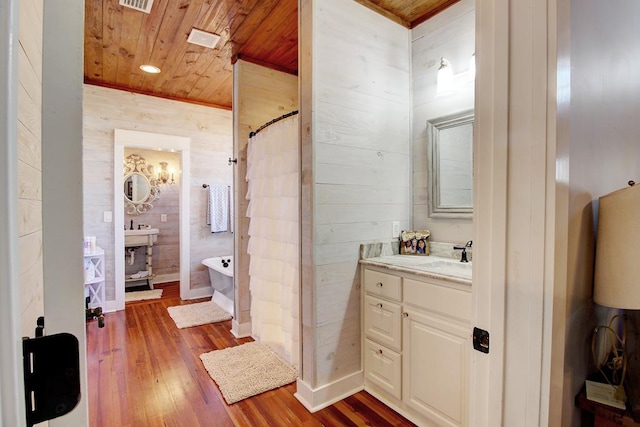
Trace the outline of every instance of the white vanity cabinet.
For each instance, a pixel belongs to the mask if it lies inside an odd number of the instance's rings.
[[[469,370],[468,366],[471,347],[471,286],[463,280],[449,281],[443,278],[363,264],[362,273],[364,288],[362,301],[363,307],[363,358],[365,389],[373,395],[420,426],[468,426],[467,410]]]

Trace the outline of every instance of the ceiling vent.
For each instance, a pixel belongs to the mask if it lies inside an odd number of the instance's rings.
[[[154,0],[119,0],[119,4],[125,7],[128,7],[140,11],[147,13],[150,13]]]
[[[203,31],[193,28],[190,33],[187,40],[190,43],[202,46],[209,48],[214,48],[218,42],[220,38],[220,36],[213,33]]]

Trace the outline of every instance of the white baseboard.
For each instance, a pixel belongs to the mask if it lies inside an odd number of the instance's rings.
[[[239,324],[235,318],[232,321],[232,328],[230,332],[234,335],[235,338],[245,338],[251,336],[251,322],[240,323]]]
[[[427,418],[423,415],[418,413],[402,402],[394,398],[391,398],[377,389],[375,385],[368,385],[363,389],[386,406],[392,409],[413,423],[419,426],[424,425],[446,425],[451,423],[445,419],[439,419],[437,418],[434,420]]]
[[[175,273],[156,275],[154,279],[154,284],[158,284],[165,283],[180,281],[180,273],[178,272],[179,273]]]
[[[209,297],[213,295],[213,289],[209,286],[205,287],[187,290],[184,297],[181,298],[184,300],[188,300]]]
[[[234,315],[233,311],[234,307],[233,301],[220,292],[214,291],[212,299],[216,304],[222,308],[228,313],[233,316]]]
[[[113,312],[118,311],[117,301],[113,300],[114,301],[105,301],[103,309],[103,313],[109,313]],[[124,309],[124,308],[125,307],[121,308]]]
[[[364,378],[362,370],[347,376],[342,378],[331,383],[323,385],[315,389],[311,388],[309,384],[300,379],[297,380],[297,390],[294,395],[312,414],[345,398],[364,389]]]

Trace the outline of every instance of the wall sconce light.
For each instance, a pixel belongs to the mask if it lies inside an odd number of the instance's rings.
[[[453,73],[452,68],[448,60],[443,57],[442,56],[439,68],[437,74],[437,96],[444,96],[449,95],[453,93]]]
[[[172,170],[170,172],[167,168],[169,163],[165,162],[160,162],[161,169],[159,173],[158,174],[158,180],[163,184],[175,184],[174,178],[174,174]]]
[[[469,65],[469,69],[465,72],[454,75],[451,64],[446,58],[442,57],[437,74],[437,91],[436,96],[439,97],[447,96],[455,94],[456,90],[456,81],[462,80],[462,83],[470,83],[475,81],[475,52],[471,57]]]
[[[640,310],[640,288],[639,284],[640,268],[637,257],[640,246],[640,186],[630,181],[630,186],[603,196],[599,198],[598,227],[594,281],[594,301],[601,306],[624,310]],[[624,381],[628,366],[628,352],[626,348],[626,328],[624,315],[617,314],[613,317],[609,324],[596,327],[592,341],[592,351],[595,364],[607,383],[614,387],[617,400],[626,401],[625,385]],[[603,359],[596,357],[595,345],[597,332],[605,332],[606,340],[600,342],[610,349]],[[626,387],[633,393],[638,391],[630,388],[628,381]],[[614,325],[616,319],[621,320],[620,325]]]

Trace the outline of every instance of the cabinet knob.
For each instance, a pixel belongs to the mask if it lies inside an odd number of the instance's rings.
[[[382,308],[383,306],[383,304],[382,303],[378,303],[377,306],[378,308]]]
[[[378,282],[376,285],[376,286],[381,287],[383,286],[383,283],[382,282]]]
[[[403,317],[409,317],[409,314],[407,312],[403,312]]]
[[[383,350],[381,349],[379,349],[378,352],[379,354],[383,354]]]

